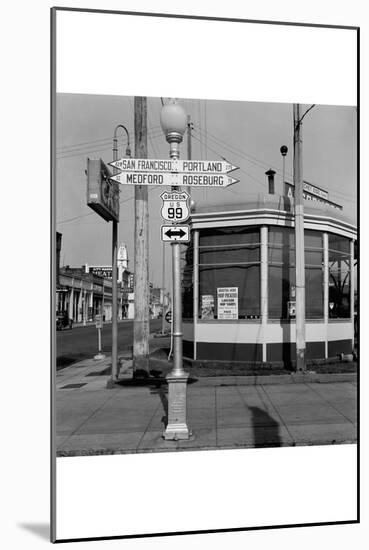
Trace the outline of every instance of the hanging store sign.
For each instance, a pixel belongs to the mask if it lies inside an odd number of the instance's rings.
[[[221,287],[217,289],[217,315],[218,319],[238,319],[238,287]]]
[[[189,203],[190,195],[186,192],[165,192],[160,195],[163,202],[161,210],[161,215],[164,220],[170,222],[181,222],[185,221],[189,218],[190,214],[189,207]]]
[[[101,159],[87,159],[87,205],[91,208],[106,221],[114,221],[119,222],[119,185],[115,182],[110,180],[112,174]]]
[[[109,165],[124,172],[165,173],[192,173],[215,174],[226,174],[240,168],[226,161],[212,161],[184,160],[166,159],[168,160],[152,159],[124,158],[109,163]]]

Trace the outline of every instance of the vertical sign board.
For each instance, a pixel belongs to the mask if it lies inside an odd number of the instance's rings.
[[[119,222],[119,184],[111,180],[112,174],[101,159],[88,159],[87,164],[87,205],[91,208],[106,221],[114,221]]]
[[[221,287],[217,289],[217,314],[218,319],[238,319],[238,287]]]
[[[214,319],[214,296],[212,295],[202,295],[201,300],[201,318],[204,319]]]

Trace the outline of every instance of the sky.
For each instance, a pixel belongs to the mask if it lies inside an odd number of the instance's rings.
[[[56,228],[62,235],[61,265],[80,266],[86,263],[90,265],[111,265],[111,223],[106,222],[86,205],[86,158],[100,158],[106,163],[113,161],[112,151],[114,128],[122,123],[130,133],[132,156],[134,156],[134,97],[73,94],[57,94],[56,147]],[[223,157],[240,168],[231,174],[241,181],[225,189],[192,189],[192,195],[198,206],[245,204],[255,194],[268,192],[266,171],[271,168],[276,171],[276,194],[283,194],[281,145],[287,145],[288,151],[286,158],[286,180],[293,181],[293,115],[292,104],[184,99],[179,99],[193,123],[192,142],[192,160],[218,160]],[[328,191],[330,200],[343,206],[343,214],[356,224],[357,196],[356,135],[356,107],[317,105],[305,117],[303,123],[303,179]],[[160,238],[160,226],[163,222],[160,215],[162,187],[149,186],[149,276],[154,285],[161,286],[162,274],[162,246]],[[118,242],[127,244],[130,270],[134,269],[134,186],[123,186],[120,195],[120,221],[118,231]],[[161,98],[147,98],[148,158],[166,159],[169,155],[169,148],[160,126]],[[126,134],[121,128],[118,132],[118,158],[125,156]],[[180,158],[187,159],[187,134],[180,147]],[[166,261],[166,280],[170,272],[170,252],[167,244]],[[311,105],[302,105],[301,112],[305,112]]]

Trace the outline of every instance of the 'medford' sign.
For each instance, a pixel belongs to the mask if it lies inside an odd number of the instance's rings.
[[[173,173],[125,172],[110,177],[111,181],[124,185],[145,185],[166,186],[217,187],[228,187],[228,186],[238,182],[238,180],[222,173],[195,173],[191,174],[181,173]]]

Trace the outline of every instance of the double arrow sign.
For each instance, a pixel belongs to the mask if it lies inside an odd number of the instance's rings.
[[[176,241],[183,242],[188,242],[190,239],[190,233],[188,225],[178,226],[169,226],[161,225],[161,240],[165,242],[167,241],[170,242]]]
[[[182,160],[137,159],[124,158],[108,164],[122,172],[110,177],[110,179],[124,185],[188,186],[191,187],[226,187],[240,181],[226,174],[238,168],[230,163],[225,161],[204,161]]]

